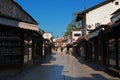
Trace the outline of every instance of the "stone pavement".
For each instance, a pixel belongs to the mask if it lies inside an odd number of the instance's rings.
[[[29,69],[30,70],[26,72],[20,76],[17,76],[16,79],[9,79],[12,80],[120,80],[119,78],[115,77],[113,77],[102,71],[101,68],[97,67],[94,65],[92,65],[84,61],[76,59],[76,58],[70,55],[65,54],[63,53],[59,53],[54,51],[52,55],[47,55],[46,57],[41,64],[39,64]]]
[[[76,58],[70,55],[65,54],[63,53],[59,53],[54,51],[52,55],[50,56],[51,55],[46,56],[45,62],[44,60],[43,63],[37,66],[22,77],[21,76],[20,80],[120,80],[116,77],[113,77],[107,74],[101,70],[96,68],[93,66],[84,62],[84,61],[76,59]]]

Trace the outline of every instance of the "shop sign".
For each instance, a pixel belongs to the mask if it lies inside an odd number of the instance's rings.
[[[44,33],[43,36],[43,38],[48,39],[52,38],[52,37],[51,33]]]

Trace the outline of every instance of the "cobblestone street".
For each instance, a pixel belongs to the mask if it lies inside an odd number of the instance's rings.
[[[97,67],[94,65],[92,65],[84,61],[76,59],[76,58],[70,55],[69,55],[62,53],[58,53],[54,51],[52,55],[47,55],[45,61],[44,59],[42,63],[35,66],[31,68],[28,68],[30,69],[23,72],[19,75],[15,76],[10,76],[7,78],[3,78],[3,79],[1,78],[0,80],[120,80],[120,79],[116,78],[118,77],[113,77],[109,75],[104,72],[103,72],[101,68]]]

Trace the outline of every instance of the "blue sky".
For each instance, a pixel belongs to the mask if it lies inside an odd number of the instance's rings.
[[[86,6],[86,8],[88,8],[97,4],[104,1],[105,0],[15,0],[17,3],[21,5],[23,9],[27,11],[39,24],[39,28],[45,31],[45,32],[49,32],[55,37],[60,37],[66,30],[66,28],[71,21],[72,21],[73,17],[73,13],[82,11],[84,10],[84,6]]]

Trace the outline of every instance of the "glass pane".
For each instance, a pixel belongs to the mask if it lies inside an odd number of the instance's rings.
[[[109,39],[109,62],[111,66],[115,66],[116,64],[116,54],[115,43],[115,39],[111,39],[110,41]]]

